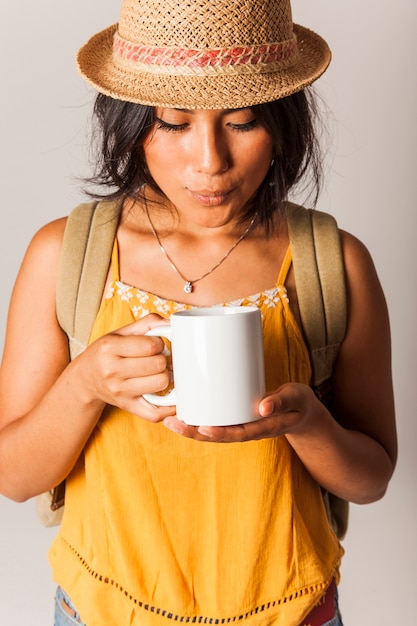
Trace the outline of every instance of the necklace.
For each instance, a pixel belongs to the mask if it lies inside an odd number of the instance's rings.
[[[192,280],[188,279],[182,274],[169,255],[163,245],[150,217],[147,206],[145,207],[148,220],[153,234],[162,252],[173,269],[185,283],[182,290],[187,294],[192,293],[195,284],[209,275],[217,269],[229,256],[239,244],[248,234],[252,228],[257,217],[257,212],[254,216],[246,229],[229,250],[211,269],[198,278]]]

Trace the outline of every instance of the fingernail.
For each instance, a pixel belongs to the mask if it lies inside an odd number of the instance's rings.
[[[213,434],[210,427],[208,427],[202,426],[198,428],[198,432],[204,436],[209,438],[213,437]]]
[[[263,401],[262,402],[260,408],[260,412],[264,417],[268,416],[272,414],[274,410],[274,404],[272,400],[268,399],[267,399]]]
[[[164,426],[166,427],[173,432],[180,434],[182,434],[179,426],[177,420],[172,420],[172,421],[168,418],[166,418],[163,422]]]

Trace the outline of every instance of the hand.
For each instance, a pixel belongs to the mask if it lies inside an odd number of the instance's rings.
[[[167,370],[166,358],[162,353],[164,344],[161,338],[144,335],[151,328],[167,322],[157,314],[151,314],[138,321],[121,328],[98,339],[78,358],[83,360],[82,378],[86,383],[91,400],[116,406],[153,422],[159,422],[168,415],[175,413],[175,407],[158,407],[149,403],[142,397],[142,393],[155,393],[163,390],[169,385],[169,374]]]
[[[184,436],[198,440],[225,443],[240,442],[280,436],[290,434],[304,433],[313,428],[313,424],[318,426],[319,416],[328,412],[316,397],[312,389],[307,385],[299,383],[286,383],[273,393],[264,397],[259,404],[259,410],[260,420],[240,425],[226,426],[189,426],[180,421],[174,416],[165,417],[164,425],[171,430]]]

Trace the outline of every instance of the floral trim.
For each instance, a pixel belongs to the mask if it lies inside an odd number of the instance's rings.
[[[195,308],[187,304],[165,299],[132,286],[127,285],[120,281],[115,281],[110,286],[105,299],[111,299],[117,295],[121,301],[127,302],[135,318],[139,319],[152,311],[158,313],[162,316],[166,317],[175,312]],[[275,307],[280,301],[289,302],[286,288],[283,286],[278,286],[248,297],[237,299],[224,304],[214,305],[217,306],[256,306],[262,310],[262,307],[271,308]]]

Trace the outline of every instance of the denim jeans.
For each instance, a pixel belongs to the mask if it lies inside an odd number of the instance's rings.
[[[84,626],[86,625],[82,622],[78,613],[71,601],[62,589],[58,587],[55,600],[55,609],[54,626]],[[70,609],[66,611],[62,604],[64,604]]]
[[[59,586],[56,593],[55,608],[55,615],[54,626],[86,626],[81,620],[79,614],[69,598]],[[338,606],[338,602],[337,589],[335,601],[336,603],[336,616],[331,620],[321,626],[343,626],[341,617]],[[69,609],[69,612],[64,609],[62,603],[64,602]]]

